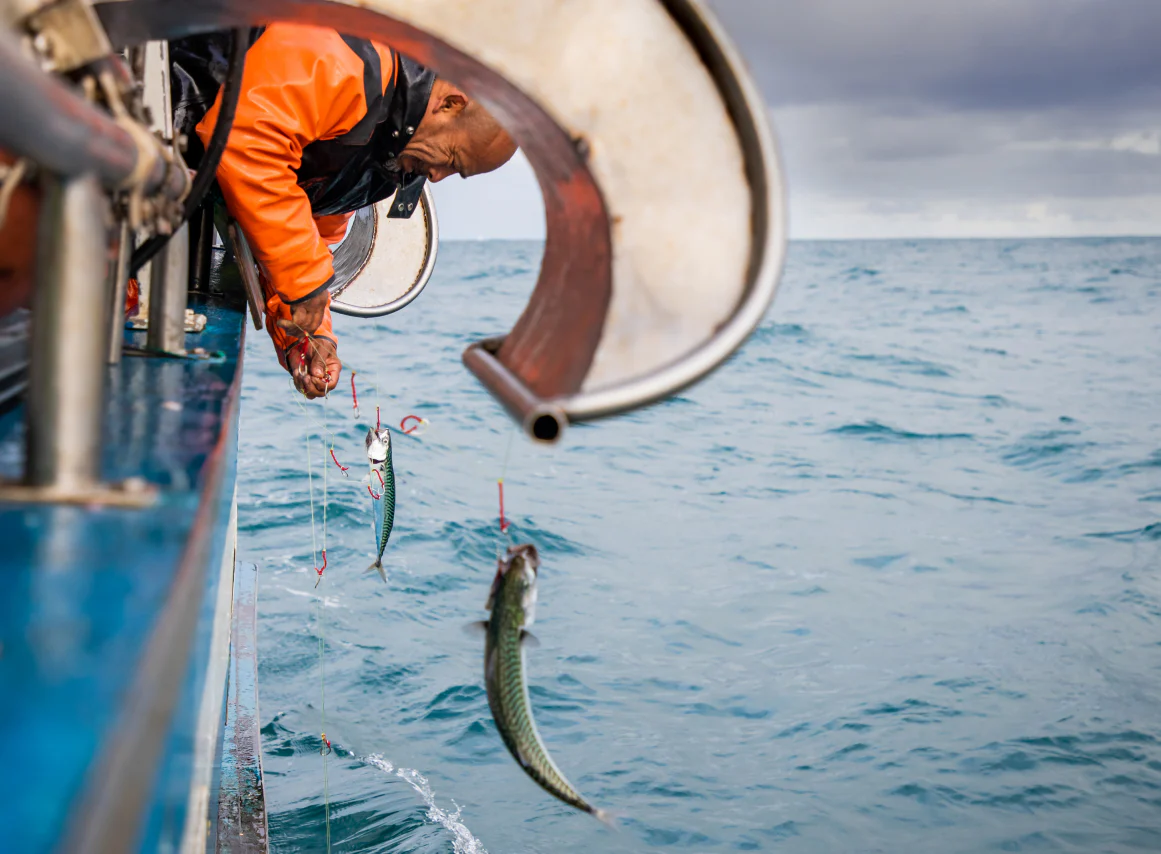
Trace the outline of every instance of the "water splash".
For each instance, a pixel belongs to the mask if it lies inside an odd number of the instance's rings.
[[[428,807],[427,819],[433,823],[439,824],[453,835],[453,854],[488,854],[483,845],[460,820],[461,808],[452,801],[456,811],[452,814],[436,805],[434,793],[427,779],[415,769],[397,768],[379,753],[361,758],[363,762],[389,774],[393,773],[406,782],[420,795]]]

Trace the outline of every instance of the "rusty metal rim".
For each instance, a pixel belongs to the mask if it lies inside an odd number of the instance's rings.
[[[742,62],[742,58],[726,33],[701,0],[661,0],[701,54],[710,69],[732,117],[741,141],[754,200],[752,249],[749,279],[740,307],[710,340],[677,362],[633,381],[579,393],[552,401],[573,421],[589,420],[633,409],[675,393],[704,377],[739,348],[759,324],[776,295],[786,251],[787,237],[784,174],[777,142],[767,119],[767,104]]]
[[[733,120],[743,148],[746,171],[754,199],[752,246],[748,282],[738,308],[708,341],[678,361],[638,379],[571,395],[548,398],[538,397],[497,355],[504,343],[504,336],[473,343],[464,354],[464,363],[490,389],[533,439],[551,443],[560,440],[566,422],[579,422],[622,413],[665,398],[698,381],[733,354],[757,327],[776,296],[787,244],[784,174],[777,142],[766,118],[767,107],[734,45],[701,0],[662,0],[710,69]],[[552,429],[543,418],[559,419],[560,413],[565,417]]]

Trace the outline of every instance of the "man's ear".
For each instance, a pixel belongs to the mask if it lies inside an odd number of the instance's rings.
[[[452,118],[458,117],[468,105],[468,100],[466,95],[458,90],[454,90],[448,93],[442,98],[436,111],[438,113],[445,113]]]

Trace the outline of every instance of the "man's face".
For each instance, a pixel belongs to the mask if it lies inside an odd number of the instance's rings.
[[[484,120],[469,114],[466,96],[446,84],[433,92],[428,111],[411,140],[397,158],[400,167],[406,172],[423,175],[430,181],[437,182],[453,174],[466,178],[495,170],[508,161],[517,148],[510,136],[490,119]]]

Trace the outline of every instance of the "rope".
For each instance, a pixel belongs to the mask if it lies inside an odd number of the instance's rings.
[[[328,469],[325,465],[325,458],[324,456],[323,477],[323,546],[322,550],[324,569],[326,564],[327,530],[327,519],[329,503]],[[320,441],[325,449],[325,436],[330,432],[327,426],[327,414],[329,407],[329,395],[324,395],[323,412],[323,433],[320,437]]]
[[[327,852],[331,852],[331,837],[329,791],[329,756],[332,748],[326,736],[325,691],[325,667],[323,625],[322,616],[323,602],[321,596],[318,600],[318,630],[320,642],[320,681],[321,703],[321,738],[323,745],[324,804]],[[329,499],[327,468],[324,464],[323,475],[323,568],[319,572],[319,582],[326,567],[327,523]],[[329,406],[329,393],[324,398],[322,409],[324,434],[327,431],[327,417]]]

